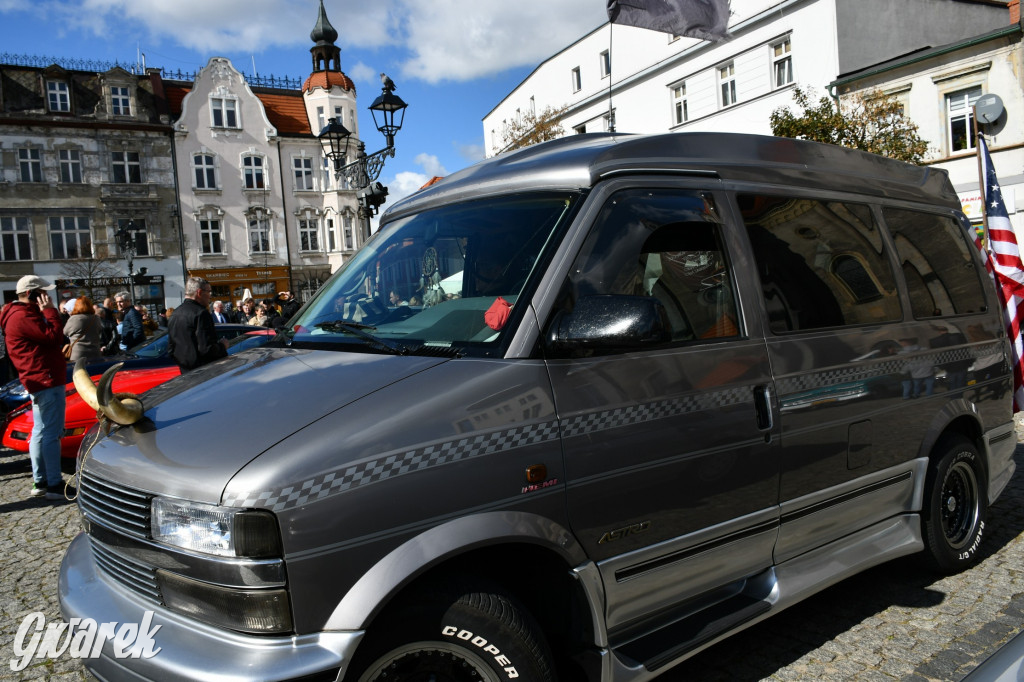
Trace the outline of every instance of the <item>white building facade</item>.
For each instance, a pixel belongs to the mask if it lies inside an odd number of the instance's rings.
[[[975,35],[1008,23],[1006,4],[970,2],[963,0],[829,0],[746,0],[731,3],[730,41],[712,43],[626,26],[605,24],[544,62],[483,119],[485,143],[489,156],[502,151],[504,133],[510,122],[531,111],[539,115],[548,108],[568,107],[562,119],[564,134],[610,131],[612,124],[618,133],[658,133],[680,131],[722,131],[770,134],[769,116],[773,110],[791,105],[794,85],[813,87],[820,97],[840,75],[929,46],[947,43],[967,35]]]

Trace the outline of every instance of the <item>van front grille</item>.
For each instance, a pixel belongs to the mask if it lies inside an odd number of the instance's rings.
[[[90,543],[96,563],[103,572],[112,579],[148,599],[162,605],[162,598],[156,578],[156,568],[147,565],[119,554],[94,538],[90,538]]]
[[[83,472],[78,493],[80,510],[89,521],[132,537],[147,539],[151,537],[150,523],[152,495],[114,484]]]

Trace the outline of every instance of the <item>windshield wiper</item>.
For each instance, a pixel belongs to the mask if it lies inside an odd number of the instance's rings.
[[[405,355],[408,351],[405,347],[380,338],[369,333],[365,330],[377,330],[375,326],[355,322],[339,320],[317,323],[315,327],[331,332],[336,332],[347,333],[358,337],[368,341],[396,355]]]

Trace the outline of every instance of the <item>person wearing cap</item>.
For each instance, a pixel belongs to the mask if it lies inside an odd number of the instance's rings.
[[[66,362],[61,349],[64,343],[63,324],[53,300],[48,293],[56,286],[36,275],[26,275],[18,281],[16,291],[19,299],[5,306],[0,314],[0,326],[3,330],[10,359],[23,385],[31,396],[33,424],[29,447],[33,478],[30,496],[56,500],[65,499],[65,486],[61,472],[60,438],[64,428]]]

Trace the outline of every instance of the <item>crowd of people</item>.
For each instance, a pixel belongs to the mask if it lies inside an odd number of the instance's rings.
[[[59,305],[52,293],[56,286],[36,275],[27,275],[17,282],[17,300],[4,305],[0,313],[0,383],[17,377],[30,393],[34,426],[28,445],[34,481],[29,496],[56,500],[74,497],[74,491],[65,487],[60,468],[60,438],[64,425],[66,362],[93,360],[127,351],[162,329],[167,329],[169,354],[185,372],[227,355],[227,342],[218,338],[214,324],[228,322],[281,328],[301,306],[288,291],[280,292],[275,298],[256,301],[248,297],[233,311],[221,301],[210,302],[212,287],[204,278],[190,277],[186,280],[185,297],[176,314],[174,308],[162,309],[154,319],[146,307],[135,304],[129,291],[120,291],[98,303],[84,295],[68,299]]]

